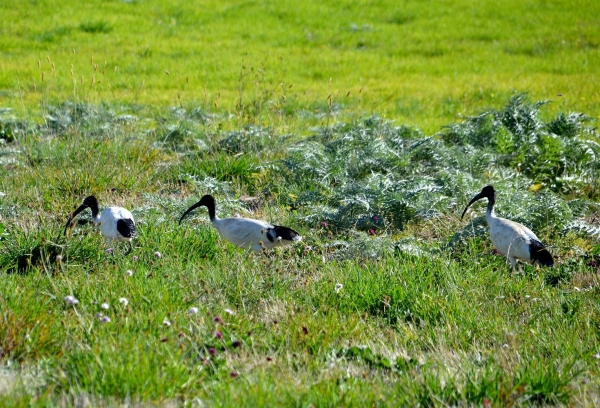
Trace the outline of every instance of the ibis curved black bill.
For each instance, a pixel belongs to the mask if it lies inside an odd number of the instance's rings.
[[[201,206],[206,206],[209,212],[209,217],[211,221],[214,221],[216,217],[216,202],[213,196],[209,195],[204,195],[200,200],[189,208],[181,217],[179,221],[179,225],[181,222],[188,213]]]
[[[488,185],[483,188],[480,193],[475,196],[468,204],[462,214],[461,218],[462,220],[467,210],[472,204],[481,199],[488,198],[489,204],[488,211],[494,206],[495,202],[495,191],[492,185]]]
[[[71,223],[76,216],[84,210],[90,207],[87,206],[89,205],[83,204],[79,207],[70,215],[65,227],[63,235],[66,235],[68,229]]]
[[[186,215],[193,211],[195,209],[205,204],[200,200],[185,211],[184,213],[181,217],[179,221],[179,223],[180,225],[182,221],[186,216]]]
[[[70,215],[70,216],[65,227],[64,234],[66,234],[68,228],[73,219],[80,213],[87,208],[90,208],[92,212],[92,217],[96,217],[99,212],[99,207],[98,202],[95,196],[89,196],[84,199],[83,203]]]
[[[462,220],[466,212],[471,205],[477,201],[481,199],[486,198],[486,196],[485,196],[480,193],[481,194],[476,195],[468,204],[462,214],[461,219]]]

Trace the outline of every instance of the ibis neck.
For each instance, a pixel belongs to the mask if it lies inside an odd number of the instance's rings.
[[[207,203],[206,206],[207,208],[209,213],[209,217],[212,223],[213,222],[220,220],[219,219],[216,215],[216,206],[214,201]]]
[[[99,211],[99,207],[97,203],[98,202],[96,202],[88,205],[92,213],[92,218],[95,220],[93,221],[99,222],[100,220]]]
[[[489,197],[488,198],[488,204],[486,213],[486,217],[488,220],[489,221],[491,219],[496,218],[495,211],[494,213],[495,197],[493,196]]]

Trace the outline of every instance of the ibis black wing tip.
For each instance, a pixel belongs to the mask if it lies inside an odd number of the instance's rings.
[[[541,265],[550,267],[554,266],[554,259],[551,253],[545,248],[541,242],[533,240],[530,246],[530,254],[532,262],[536,262]]]
[[[275,225],[273,227],[274,231],[275,229],[276,236],[280,237],[285,240],[292,241],[298,241],[302,238],[300,234],[296,231],[291,228],[283,226]]]
[[[538,256],[537,260],[541,265],[549,267],[553,267],[554,265],[554,259],[550,252],[544,249],[544,250],[538,252],[539,256]]]
[[[123,237],[128,238],[133,238],[137,236],[137,233],[134,221],[130,219],[119,219],[117,222],[117,230]]]

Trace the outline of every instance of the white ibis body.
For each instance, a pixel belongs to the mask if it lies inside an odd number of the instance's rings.
[[[65,235],[72,220],[81,212],[88,208],[92,211],[92,220],[100,226],[101,233],[108,241],[110,246],[115,241],[129,242],[130,246],[130,252],[133,250],[132,241],[137,235],[135,224],[132,214],[127,210],[121,207],[109,207],[105,209],[100,213],[97,199],[93,196],[89,196],[83,201],[82,205],[75,210],[70,216],[65,227]]]
[[[545,266],[553,266],[554,262],[553,257],[537,237],[530,229],[519,223],[502,218],[496,216],[494,212],[495,198],[495,191],[492,185],[483,188],[481,192],[474,197],[469,203],[462,214],[461,220],[468,209],[474,202],[484,198],[488,198],[488,203],[486,215],[490,230],[490,237],[492,242],[498,251],[507,257],[512,267],[515,268],[518,260],[529,261],[531,264],[538,263]]]
[[[238,247],[246,249],[249,248],[255,251],[259,251],[289,244],[300,241],[302,238],[299,233],[292,229],[284,226],[272,225],[264,221],[240,217],[226,218],[221,219],[216,216],[216,203],[214,198],[210,195],[205,195],[196,203],[189,208],[181,217],[179,223],[183,220],[185,216],[196,208],[202,206],[206,206],[208,210],[211,223],[218,232],[221,238],[225,239]]]

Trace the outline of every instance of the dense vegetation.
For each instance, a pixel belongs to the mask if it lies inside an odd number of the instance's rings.
[[[274,129],[250,125],[227,131],[228,118],[199,109],[175,109],[153,117],[144,110],[69,103],[47,107],[43,122],[37,125],[5,111],[1,116],[2,166],[12,177],[2,177],[1,218],[2,320],[6,330],[0,331],[0,351],[10,404],[111,405],[127,401],[208,403],[217,405],[308,404],[322,405],[407,404],[484,404],[558,403],[595,404],[598,400],[597,356],[599,351],[598,267],[600,260],[598,205],[599,137],[584,114],[562,113],[548,120],[542,119],[543,105],[515,95],[501,111],[489,110],[431,135],[375,117],[345,120],[343,111],[329,126],[313,128],[308,135],[280,134]],[[466,222],[458,219],[466,203],[484,184],[493,184],[499,192],[497,212],[532,227],[557,257],[557,267],[548,270],[526,266],[512,273],[504,258],[493,256],[481,205],[475,207]],[[305,235],[300,244],[267,257],[245,253],[218,239],[203,210],[178,227],[179,215],[204,192],[216,195],[223,216],[237,212],[295,227]],[[84,215],[68,239],[61,235],[67,215],[91,192],[104,204],[119,204],[131,209],[140,229],[134,255],[124,256],[125,248],[117,247],[115,256],[108,255],[102,238]]]
[[[600,1],[556,2],[537,0],[478,1],[303,1],[291,6],[275,1],[89,0],[5,0],[0,3],[0,393],[0,406],[275,406],[600,405],[600,271],[599,146]],[[481,202],[459,218],[467,202],[487,183],[498,190],[497,213],[530,226],[555,256],[555,268],[523,267],[514,272],[492,247]],[[203,208],[178,225],[181,213],[206,192],[215,195],[221,216],[243,215],[293,227],[305,236],[301,243],[267,255],[246,253],[219,239]],[[112,256],[87,211],[64,237],[66,217],[90,194],[97,195],[101,206],[120,205],[132,210],[140,232],[131,255],[125,244],[115,246]]]

